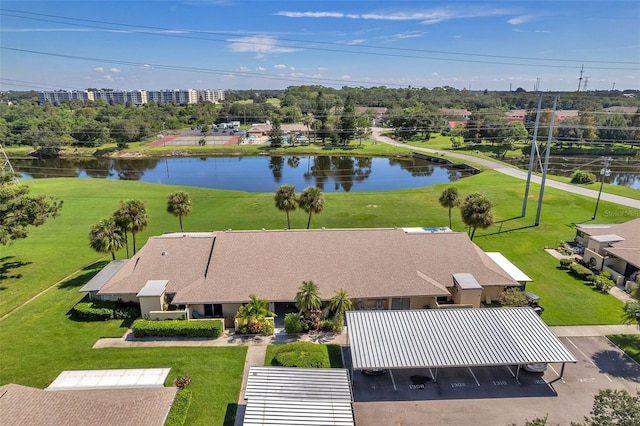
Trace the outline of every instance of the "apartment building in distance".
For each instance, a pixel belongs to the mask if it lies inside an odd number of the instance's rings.
[[[164,103],[174,103],[183,105],[188,104],[194,104],[200,102],[210,102],[215,103],[223,101],[225,98],[223,90],[201,89],[197,90],[193,89],[134,90],[103,90],[61,90],[43,91],[39,92],[38,100],[41,105],[49,104],[59,104],[64,102],[77,101],[84,102],[93,101],[101,99],[111,104],[125,104],[129,102],[134,105],[143,105],[149,102]]]

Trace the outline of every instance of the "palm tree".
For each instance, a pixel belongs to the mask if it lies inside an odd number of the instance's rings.
[[[145,203],[139,200],[133,199],[125,202],[121,201],[120,204],[120,214],[128,217],[128,229],[132,234],[133,255],[136,255],[136,233],[144,230],[148,226],[149,216],[146,210]]]
[[[277,190],[274,197],[276,207],[280,210],[285,211],[287,218],[287,225],[288,229],[291,229],[289,212],[295,210],[297,206],[297,201],[295,195],[295,186],[291,185],[280,185]]]
[[[449,222],[449,228],[452,229],[452,220],[451,216],[452,208],[460,205],[461,201],[459,197],[458,191],[456,187],[449,187],[443,191],[439,198],[439,201],[442,207],[448,208]]]
[[[335,295],[330,299],[329,305],[331,310],[334,314],[334,318],[338,318],[343,319],[345,312],[351,310],[353,306],[353,302],[349,299],[349,295],[346,290],[342,289],[336,291]]]
[[[307,313],[311,311],[319,310],[321,306],[321,299],[319,295],[319,288],[317,284],[313,283],[313,281],[303,281],[302,285],[299,288],[299,290],[295,297],[295,303],[300,313]]]
[[[319,214],[323,210],[325,202],[324,196],[321,190],[314,186],[312,186],[305,189],[299,198],[298,204],[308,215],[307,229],[309,229],[312,215],[314,213]]]
[[[127,234],[130,229],[130,218],[123,210],[119,209],[112,214],[112,218],[116,227],[117,227],[124,239],[124,244],[126,248],[126,257],[129,258],[129,251],[128,238]]]
[[[112,218],[100,220],[96,225],[91,225],[89,236],[89,244],[91,248],[100,253],[111,253],[112,257],[112,260],[116,260],[115,252],[124,246],[124,238],[121,231]]]
[[[492,203],[484,196],[478,193],[474,193],[467,196],[461,206],[461,213],[463,221],[466,225],[472,228],[470,239],[473,240],[477,228],[485,229],[486,228],[493,224],[493,216],[491,211]]]
[[[640,329],[640,301],[633,301],[631,302],[627,302],[624,307],[624,312],[623,316],[625,323],[630,324],[637,324]]]
[[[265,299],[258,299],[254,294],[250,294],[250,302],[240,307],[236,313],[235,317],[238,322],[238,327],[241,328],[245,326],[249,328],[249,332],[256,333],[260,332],[262,325],[266,317],[272,317],[276,315],[268,309],[268,301]]]
[[[168,195],[167,212],[175,216],[179,216],[179,221],[181,232],[184,232],[183,225],[183,216],[188,216],[191,212],[192,207],[190,198],[188,193],[180,191],[178,192]]]

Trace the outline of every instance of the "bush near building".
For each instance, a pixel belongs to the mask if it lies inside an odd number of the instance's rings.
[[[134,303],[103,301],[88,301],[84,300],[76,304],[69,313],[72,319],[79,321],[104,321],[112,319],[132,319],[140,317],[141,313],[138,305]]]
[[[132,327],[133,333],[136,338],[147,337],[194,337],[217,338],[222,334],[223,328],[222,321],[218,320],[199,320],[195,321],[177,320],[166,320],[162,321],[156,320],[147,320],[139,319],[134,322]]]

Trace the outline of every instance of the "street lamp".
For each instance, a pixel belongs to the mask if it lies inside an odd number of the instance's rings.
[[[163,142],[163,146],[166,147],[165,132],[165,123],[163,120],[162,125],[162,130]]]

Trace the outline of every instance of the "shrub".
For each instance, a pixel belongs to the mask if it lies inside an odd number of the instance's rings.
[[[80,301],[70,310],[70,315],[73,319],[81,321],[103,321],[113,319],[132,319],[140,316],[140,310],[137,304],[129,302],[93,301]]]
[[[592,275],[592,271],[588,268],[582,265],[577,263],[572,263],[569,267],[571,273],[577,277],[583,279],[587,279],[588,275]]]
[[[338,333],[340,333],[343,331],[344,327],[344,316],[345,315],[334,318],[334,331]]]
[[[329,368],[325,349],[323,346],[309,342],[293,342],[281,346],[277,350],[274,359],[281,365],[287,367],[312,368]]]
[[[260,333],[264,335],[273,335],[275,331],[275,325],[273,320],[271,319],[266,319],[262,324],[260,329]]]
[[[72,318],[77,320],[86,321],[104,321],[109,320],[113,318],[113,309],[106,307],[94,306],[94,302],[78,302],[72,309],[70,313]]]
[[[572,174],[571,179],[571,183],[580,184],[591,184],[595,182],[596,182],[596,176],[592,173],[580,170],[577,170]]]
[[[174,386],[183,389],[190,384],[191,384],[191,379],[189,376],[185,375],[184,376],[176,377],[173,382]]]
[[[321,323],[320,328],[324,331],[333,331],[334,329],[334,321],[330,319],[325,319],[321,321]]]
[[[302,316],[298,313],[286,313],[284,320],[284,327],[286,332],[291,334],[295,334],[304,332],[304,323],[306,322]]]
[[[569,269],[570,265],[573,264],[573,259],[560,259],[560,268],[565,270]]]
[[[528,306],[528,301],[526,296],[524,292],[518,288],[509,288],[501,293],[500,298],[500,302],[502,306],[513,307],[519,307]]]
[[[607,279],[611,280],[612,276],[610,272],[606,271],[602,271],[604,272],[601,272],[600,276]]]
[[[132,327],[133,333],[136,338],[147,337],[197,337],[218,338],[222,333],[222,322],[219,320],[200,320],[196,321],[174,320],[155,321],[138,319],[134,322]]]
[[[608,293],[611,288],[614,287],[614,283],[612,280],[605,277],[603,273],[600,275],[595,277],[593,283],[595,287],[603,293]]]

